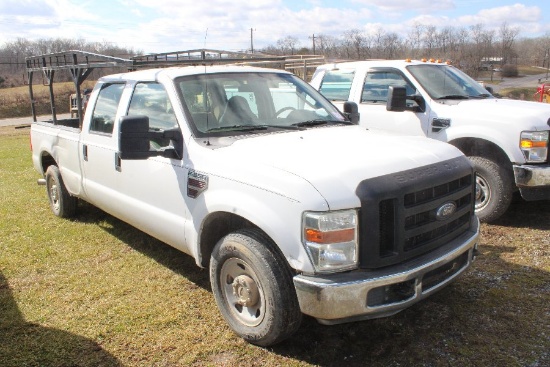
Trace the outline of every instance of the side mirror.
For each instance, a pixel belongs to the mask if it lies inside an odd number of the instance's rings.
[[[181,159],[183,151],[183,138],[180,129],[152,131],[149,128],[149,119],[147,116],[138,115],[134,116],[125,116],[121,118],[119,130],[119,157],[123,159],[140,160],[155,156],[160,156],[177,159]],[[151,143],[156,139],[169,139],[173,141],[175,145],[156,150],[151,148]]]
[[[394,111],[401,112],[407,110],[406,102],[407,98],[406,91],[406,87],[392,86],[388,86],[388,97],[386,107],[387,111]]]
[[[358,111],[358,106],[355,102],[347,101],[346,101],[343,106],[343,110],[344,114],[349,121],[355,124],[358,124],[360,119],[360,115]]]

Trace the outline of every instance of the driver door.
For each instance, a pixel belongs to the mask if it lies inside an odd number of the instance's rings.
[[[184,165],[182,157],[176,159],[157,156],[142,160],[121,160],[118,173],[117,186],[124,215],[131,224],[169,244],[189,254],[185,241],[184,231],[186,219],[190,217],[186,202],[187,194],[186,190],[188,170]],[[163,130],[173,129],[179,127],[169,96],[161,83],[137,83],[134,88],[126,115],[144,115],[149,117],[150,129]],[[160,149],[171,144],[170,139],[160,139],[151,143],[151,149]]]
[[[369,128],[390,131],[397,134],[404,135],[415,135],[426,136],[429,129],[429,114],[425,112],[402,111],[404,112],[387,111],[386,106],[388,95],[388,88],[391,86],[401,86],[406,88],[408,97],[417,93],[416,89],[405,77],[398,69],[372,69],[367,72],[364,78],[362,89],[358,91],[361,95],[359,99],[359,110],[361,114],[361,120],[360,124]],[[417,106],[415,101],[408,100],[408,105],[413,106]]]

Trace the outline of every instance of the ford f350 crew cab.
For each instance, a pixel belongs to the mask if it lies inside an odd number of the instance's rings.
[[[474,213],[474,173],[470,162],[459,150],[447,144],[420,137],[400,137],[371,132],[351,123],[310,85],[284,70],[224,65],[143,70],[102,77],[93,88],[83,119],[45,121],[32,123],[31,137],[34,167],[42,175],[53,214],[62,217],[74,216],[78,199],[86,201],[194,257],[198,266],[209,268],[213,293],[220,311],[234,332],[253,344],[268,346],[287,338],[299,327],[302,313],[329,324],[386,316],[400,311],[444,287],[471,266],[477,246],[479,223]]]
[[[358,103],[360,115],[360,125],[372,129],[378,129],[401,135],[419,135],[450,143],[458,148],[469,157],[476,170],[476,211],[481,221],[491,222],[500,217],[508,209],[514,191],[518,189],[525,200],[550,200],[549,132],[550,128],[550,106],[538,103],[495,98],[475,81],[453,66],[441,63],[401,60],[371,60],[365,61],[329,64],[318,67],[310,83],[335,104],[341,107],[345,100]]]

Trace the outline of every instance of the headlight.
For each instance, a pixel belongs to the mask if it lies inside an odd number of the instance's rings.
[[[523,153],[525,158],[528,163],[541,163],[547,160],[548,151],[549,131],[525,131],[521,133],[520,147]]]
[[[358,236],[357,225],[357,212],[354,210],[344,210],[346,211],[324,212],[306,212],[303,216],[303,241],[317,272],[334,272],[352,269],[357,267],[357,259],[358,247],[357,240]]]

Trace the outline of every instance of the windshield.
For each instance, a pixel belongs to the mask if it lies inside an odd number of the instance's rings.
[[[457,99],[480,98],[486,98],[491,96],[488,91],[477,82],[461,71],[454,67],[443,65],[413,65],[406,67],[410,72],[433,99]]]
[[[348,123],[337,109],[314,89],[300,79],[290,74],[283,73],[249,72],[219,73],[194,75],[177,78],[175,83],[191,123],[195,135],[199,137],[245,133],[266,130],[289,130],[302,129],[313,126],[340,123]]]

